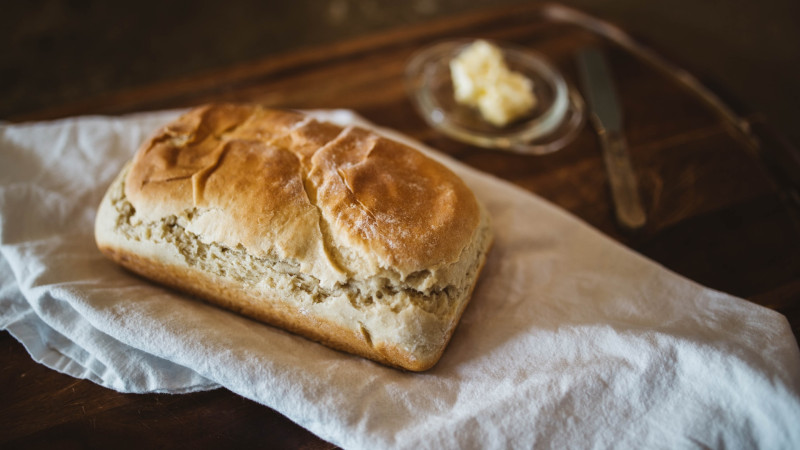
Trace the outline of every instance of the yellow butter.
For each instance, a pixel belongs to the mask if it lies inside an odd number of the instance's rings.
[[[467,106],[477,108],[484,119],[495,126],[502,127],[530,111],[536,105],[536,99],[533,94],[533,82],[522,74],[510,70],[505,63],[501,50],[487,41],[479,40],[471,44],[449,63],[456,101]]]

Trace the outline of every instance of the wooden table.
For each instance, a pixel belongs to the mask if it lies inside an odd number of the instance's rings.
[[[786,314],[796,335],[800,326],[800,195],[800,153],[782,141],[756,113],[737,105],[734,98],[721,103],[669,70],[674,68],[618,36],[574,22],[575,16],[556,7],[530,6],[498,9],[456,17],[274,57],[213,72],[43,110],[17,120],[44,119],[82,114],[111,114],[189,106],[212,101],[250,101],[281,108],[350,108],[379,125],[397,129],[481,170],[502,177],[562,207],[617,240],[669,268],[704,285],[756,302]],[[482,37],[513,42],[545,54],[575,83],[575,51],[590,43],[605,47],[618,82],[627,121],[625,129],[650,222],[639,234],[624,234],[615,223],[597,137],[589,126],[566,148],[548,156],[522,156],[471,147],[448,139],[429,129],[412,108],[404,88],[404,67],[412,53],[435,41],[466,37]],[[332,447],[272,410],[224,390],[184,395],[125,395],[57,373],[33,362],[19,343],[4,331],[0,336],[3,365],[0,382],[0,448],[67,446],[111,447],[120,443],[145,448],[158,446],[217,447],[224,445],[319,448]]]

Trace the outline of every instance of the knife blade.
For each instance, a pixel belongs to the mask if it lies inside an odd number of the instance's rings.
[[[601,144],[605,166],[608,174],[611,193],[614,204],[617,221],[622,227],[632,231],[639,229],[645,225],[647,219],[640,199],[637,181],[632,166],[623,130],[623,116],[609,67],[603,53],[595,48],[587,48],[578,53],[578,66],[585,96],[592,113],[592,121],[597,131]]]

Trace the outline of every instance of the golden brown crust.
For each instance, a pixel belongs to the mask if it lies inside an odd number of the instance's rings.
[[[309,177],[317,187],[317,203],[334,230],[347,236],[351,244],[362,251],[376,254],[390,266],[403,273],[412,273],[456,260],[477,226],[479,218],[477,202],[465,184],[454,174],[437,162],[406,146],[362,129],[349,129],[316,153],[312,159],[313,165]]]
[[[230,309],[323,343],[331,347],[408,370],[426,370],[438,361],[466,306],[486,257],[491,238],[488,216],[464,183],[450,170],[413,149],[364,130],[317,122],[297,113],[274,111],[251,105],[212,105],[198,108],[158,131],[141,149],[113,183],[100,206],[96,226],[97,246],[111,259],[141,275]]]
[[[215,229],[201,231],[211,239],[233,246],[241,244],[253,254],[262,256],[275,252],[290,258],[303,259],[310,250],[303,244],[319,238],[317,208],[334,234],[329,237],[337,244],[374,255],[377,265],[407,274],[457,260],[478,224],[479,214],[474,196],[459,178],[439,163],[406,146],[358,128],[343,129],[334,125],[307,121],[299,114],[269,110],[251,105],[214,105],[197,109],[159,131],[138,153],[126,183],[126,194],[136,209],[152,219],[196,208],[221,212],[209,219]]]

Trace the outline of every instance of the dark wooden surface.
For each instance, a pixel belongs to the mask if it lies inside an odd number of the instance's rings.
[[[487,10],[291,53],[215,71],[45,109],[11,119],[38,120],[81,114],[113,114],[189,106],[212,101],[246,101],[284,108],[351,108],[377,124],[400,130],[472,166],[508,180],[564,208],[615,239],[675,271],[702,284],[764,305],[786,314],[796,335],[800,326],[800,223],[798,219],[798,152],[776,135],[757,113],[737,105],[736,99],[724,98],[754,132],[745,136],[693,91],[602,36],[575,25],[548,21],[539,6]],[[403,80],[404,65],[413,52],[442,38],[483,37],[514,42],[547,55],[574,82],[575,76],[574,53],[583,46],[593,44],[605,47],[618,82],[627,121],[625,129],[650,222],[645,229],[634,235],[623,233],[615,224],[597,138],[592,129],[586,127],[570,146],[550,156],[528,157],[475,148],[446,139],[425,126],[408,101]],[[0,377],[0,448],[48,447],[175,446],[197,447],[246,446],[325,448],[332,447],[275,412],[225,390],[185,395],[125,395],[51,371],[33,362],[19,343],[4,331],[0,336],[0,354],[4,363]]]

